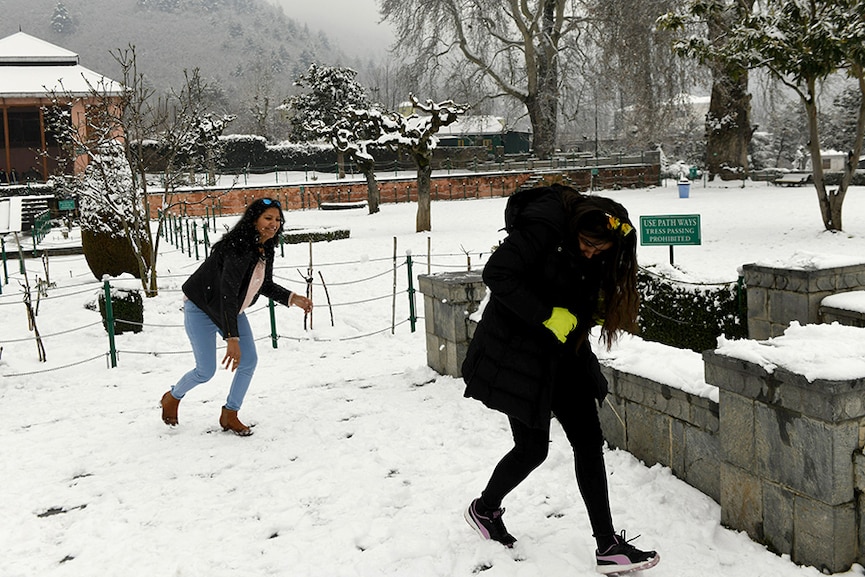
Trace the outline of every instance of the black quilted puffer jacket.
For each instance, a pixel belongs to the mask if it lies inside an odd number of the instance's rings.
[[[525,207],[519,224],[491,255],[483,271],[483,279],[490,292],[490,297],[469,347],[462,371],[466,386],[465,395],[534,427],[542,426],[544,420],[549,421],[553,385],[586,387],[587,398],[603,399],[607,392],[607,384],[585,337],[592,325],[597,306],[600,282],[599,258],[585,259],[580,255],[578,246],[568,246],[566,217],[560,193],[550,189],[547,194],[539,194]],[[542,323],[550,317],[553,307],[565,307],[578,318],[578,326],[563,345]]]

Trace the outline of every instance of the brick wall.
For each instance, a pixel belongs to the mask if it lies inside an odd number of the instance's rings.
[[[192,216],[202,216],[214,208],[220,214],[240,214],[254,199],[266,197],[278,199],[286,210],[318,208],[321,203],[366,201],[367,195],[366,181],[354,180],[350,182],[313,182],[218,188],[213,187],[178,190],[169,200],[169,204],[181,203],[183,207],[178,207],[171,212]],[[532,172],[502,172],[455,175],[433,175],[431,187],[432,201],[457,199],[502,197],[510,195],[532,176]],[[627,165],[605,167],[572,169],[550,172],[558,176],[564,175],[571,184],[580,190],[589,190],[594,184],[595,188],[620,188],[648,186],[659,182],[659,165]],[[383,178],[378,181],[382,203],[417,202],[417,178],[407,178]],[[151,203],[151,218],[158,218],[159,205]]]

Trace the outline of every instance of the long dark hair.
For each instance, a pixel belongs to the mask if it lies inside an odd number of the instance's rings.
[[[284,228],[285,218],[279,202],[269,198],[262,198],[254,201],[247,207],[241,218],[232,229],[228,231],[214,247],[222,243],[239,252],[250,250],[263,245],[266,255],[271,256],[274,252]],[[262,244],[255,225],[256,221],[269,208],[275,208],[279,211],[280,219],[280,225],[276,234]]]
[[[639,295],[637,289],[637,273],[638,267],[636,255],[637,234],[624,206],[606,197],[583,195],[572,189],[562,186],[562,199],[568,218],[568,232],[571,242],[577,244],[580,233],[589,240],[600,244],[611,243],[611,248],[600,254],[601,281],[599,311],[604,320],[601,330],[602,336],[609,349],[621,330],[637,333],[637,321],[639,310]]]

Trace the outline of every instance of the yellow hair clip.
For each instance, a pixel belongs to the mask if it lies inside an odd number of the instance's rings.
[[[633,227],[627,223],[622,223],[620,219],[608,213],[605,213],[608,218],[608,229],[613,231],[618,230],[620,231],[623,238],[633,231]]]

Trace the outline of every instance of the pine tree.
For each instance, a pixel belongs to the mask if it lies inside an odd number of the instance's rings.
[[[74,27],[74,22],[66,7],[62,2],[58,2],[51,17],[51,27],[54,32],[61,34],[68,34],[72,32]]]

